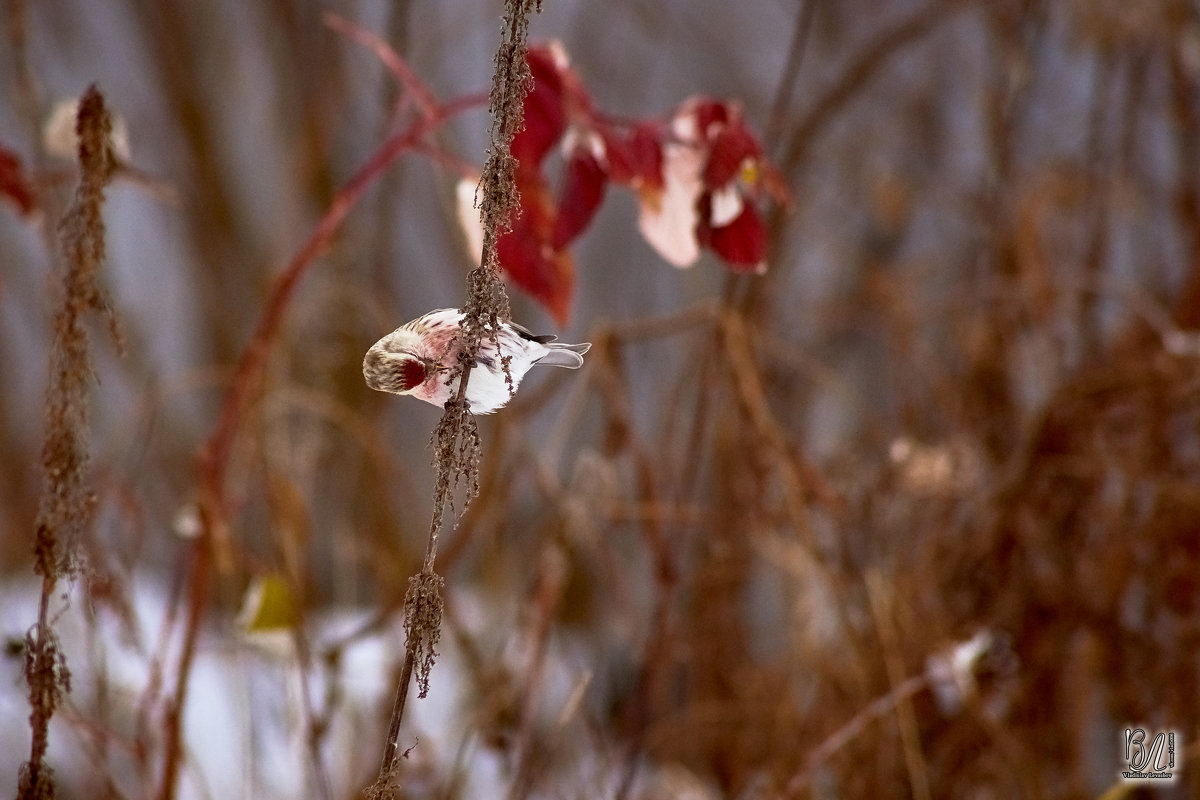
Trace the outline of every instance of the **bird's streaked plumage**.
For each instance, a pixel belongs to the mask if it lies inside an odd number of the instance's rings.
[[[367,386],[380,391],[413,396],[440,407],[457,395],[458,381],[448,379],[457,361],[462,346],[459,336],[461,313],[458,309],[437,309],[403,325],[379,340],[366,353],[362,366]],[[583,365],[583,357],[591,343],[575,344],[557,343],[554,336],[536,336],[521,326],[508,322],[501,326],[494,343],[487,339],[482,342],[467,386],[466,397],[472,412],[478,414],[492,413],[507,403],[530,367],[539,364],[576,369]],[[509,358],[508,370],[511,386],[505,374],[502,358]]]

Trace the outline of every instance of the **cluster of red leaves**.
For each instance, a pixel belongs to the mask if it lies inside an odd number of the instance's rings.
[[[507,279],[542,304],[562,324],[568,317],[574,284],[574,267],[567,247],[588,227],[603,200],[609,183],[631,188],[639,197],[639,231],[666,261],[680,268],[694,264],[703,249],[713,252],[734,272],[763,272],[766,268],[766,231],[758,205],[765,194],[782,203],[788,196],[776,171],[766,162],[761,143],[746,125],[736,104],[705,98],[685,100],[668,118],[619,123],[598,112],[560,45],[531,46],[527,59],[534,82],[524,101],[524,127],[512,141],[512,153],[518,160],[516,183],[521,196],[521,211],[496,246]],[[562,167],[557,193],[552,191],[545,174],[547,158],[556,147],[561,151]]]

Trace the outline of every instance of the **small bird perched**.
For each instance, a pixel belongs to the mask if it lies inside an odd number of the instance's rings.
[[[458,309],[437,309],[403,325],[374,344],[364,356],[363,371],[367,385],[372,389],[403,395],[410,395],[440,407],[458,394],[458,380],[449,380],[449,373],[457,363],[463,344],[459,337],[462,314]],[[536,336],[516,323],[505,322],[497,333],[495,343],[485,338],[481,343],[468,383],[465,398],[474,414],[488,414],[504,406],[511,398],[525,374],[534,363],[576,369],[584,365],[582,356],[591,347],[590,343],[574,344],[557,343],[551,335]],[[506,378],[502,357],[509,359]]]

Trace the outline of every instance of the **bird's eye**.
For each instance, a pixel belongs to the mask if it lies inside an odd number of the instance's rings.
[[[424,383],[426,376],[426,369],[422,362],[416,359],[409,358],[404,360],[402,368],[401,381],[401,391],[406,391],[414,388]]]

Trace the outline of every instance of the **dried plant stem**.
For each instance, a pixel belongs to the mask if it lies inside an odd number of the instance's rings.
[[[792,777],[782,795],[783,799],[798,797],[811,782],[816,769],[863,732],[873,722],[892,712],[898,705],[929,687],[930,681],[925,674],[910,677],[895,687],[887,694],[877,698],[869,703],[851,719],[824,740],[810,752],[803,770]]]
[[[761,374],[756,367],[744,321],[736,313],[727,313],[721,317],[721,329],[728,369],[738,378],[734,383],[739,403],[758,440],[770,448],[778,464],[788,475],[784,497],[791,520],[801,534],[807,539],[810,535],[805,491],[818,495],[827,493],[816,469],[807,464],[791,442],[770,408]]]
[[[565,553],[558,541],[550,540],[545,544],[540,559],[534,601],[536,621],[532,632],[531,651],[521,692],[519,726],[514,747],[517,759],[513,780],[509,788],[508,799],[517,800],[528,796],[532,788],[539,750],[535,738],[535,729],[538,691],[544,675],[554,614],[560,603],[569,571]]]
[[[490,96],[490,149],[479,185],[480,211],[484,234],[480,266],[469,272],[467,280],[468,297],[463,312],[459,361],[450,377],[459,379],[457,394],[447,405],[432,440],[436,469],[433,510],[422,570],[412,578],[405,600],[406,650],[377,782],[367,791],[370,797],[384,797],[389,789],[399,753],[398,738],[408,695],[408,683],[415,676],[422,697],[428,690],[429,674],[435,658],[442,613],[441,587],[445,581],[435,571],[438,540],[446,509],[460,480],[466,485],[465,508],[479,491],[480,442],[476,423],[465,398],[471,373],[481,342],[494,337],[510,316],[508,299],[499,275],[496,244],[520,206],[514,179],[515,160],[511,154],[511,141],[522,125],[524,96],[531,81],[525,55],[530,14],[540,10],[540,0],[506,0],[500,47],[497,52]]]
[[[675,622],[672,610],[679,584],[679,572],[670,539],[655,517],[640,519],[640,527],[652,557],[655,591],[654,607],[644,639],[646,644],[637,681],[635,698],[629,709],[630,735],[622,771],[613,796],[619,800],[628,797],[633,788],[641,764],[647,731],[656,714],[661,681],[667,670],[676,645]],[[632,462],[636,481],[638,501],[656,506],[664,501],[658,487],[657,471],[650,446],[637,434],[628,381],[620,370],[619,347],[613,336],[597,337],[594,360],[601,366],[597,379],[609,414],[611,426],[623,432]]]
[[[36,624],[27,634],[25,673],[29,687],[31,740],[30,757],[21,769],[18,796],[22,798],[52,797],[55,792],[51,772],[45,762],[49,722],[70,686],[70,675],[51,621],[49,605],[59,580],[75,574],[77,541],[90,518],[95,499],[86,486],[89,428],[88,391],[94,376],[84,318],[90,312],[106,312],[115,335],[115,322],[99,284],[98,273],[105,259],[104,189],[112,176],[115,162],[111,150],[111,120],[100,92],[92,85],[80,101],[76,118],[80,179],[72,205],[64,216],[59,231],[65,268],[62,303],[56,315],[47,394],[46,430],[42,458],[45,481],[37,519],[34,544],[35,572],[43,577]]]
[[[41,128],[42,117],[40,92],[30,64],[29,53],[29,3],[25,0],[10,0],[6,5],[6,36],[12,57],[13,73],[11,78],[16,108],[27,127],[30,141],[34,143],[33,152],[34,164],[40,173],[45,170],[45,151],[42,145]]]
[[[412,649],[407,648],[390,719],[384,757],[376,785],[378,793],[374,790],[368,790],[368,797],[382,797],[386,791],[399,754],[399,735],[416,657]]]
[[[804,0],[797,10],[796,21],[786,63],[777,86],[764,135],[764,139],[769,152],[775,146],[786,123],[791,101],[798,78],[816,6],[816,0]]]
[[[897,695],[895,706],[910,784],[910,789],[915,800],[930,800],[931,794],[925,759],[921,746],[919,729],[909,696],[902,696],[898,693],[905,680],[900,639],[892,617],[891,596],[892,591],[885,577],[877,570],[871,569],[864,578],[870,606],[881,645],[892,693]]]
[[[941,23],[949,19],[951,11],[963,8],[966,4],[960,0],[935,0],[866,42],[860,47],[858,56],[850,61],[836,80],[812,102],[809,109],[792,128],[787,141],[771,142],[782,146],[783,153],[777,165],[785,174],[793,174],[806,156],[807,150],[821,130],[836,119],[838,111],[858,94],[866,83],[879,74],[892,58],[910,44],[929,34]]]
[[[208,534],[197,538],[188,555],[188,567],[186,583],[188,595],[188,607],[180,656],[176,672],[175,688],[165,708],[163,724],[164,736],[164,762],[162,778],[157,796],[161,800],[169,800],[173,798],[183,755],[182,744],[182,715],[187,696],[193,661],[201,623],[208,601],[210,586],[213,540]]]

